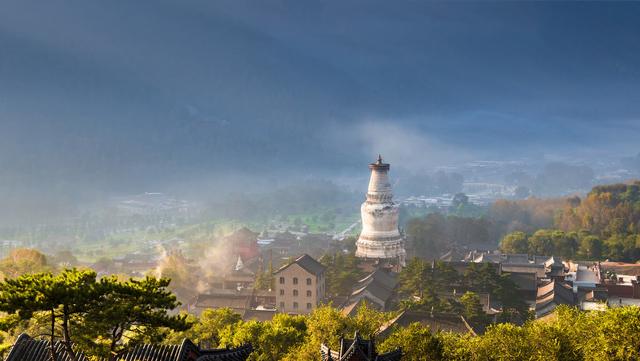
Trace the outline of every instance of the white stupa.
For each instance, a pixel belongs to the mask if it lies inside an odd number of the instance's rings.
[[[362,258],[395,260],[404,265],[406,255],[404,238],[400,233],[398,227],[399,205],[393,202],[393,196],[388,175],[390,165],[382,161],[380,154],[377,161],[369,165],[371,173],[366,200],[361,207],[362,231],[356,244],[356,256]]]

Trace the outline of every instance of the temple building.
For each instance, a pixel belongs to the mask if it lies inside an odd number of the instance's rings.
[[[257,241],[259,233],[254,232],[245,227],[242,227],[224,238],[224,244],[231,247],[231,253],[234,258],[238,256],[245,262],[259,256],[259,251]]]
[[[388,174],[390,167],[389,163],[383,163],[382,158],[379,154],[377,161],[369,165],[371,174],[365,201],[361,207],[362,231],[356,244],[357,246],[356,256],[369,259],[389,260],[404,265],[406,255],[404,238],[398,230],[399,205],[393,201],[393,196]]]
[[[156,361],[246,361],[254,348],[249,344],[235,348],[215,349],[202,349],[186,338],[180,345],[143,344],[134,346],[131,350],[119,356],[117,360]],[[5,361],[52,361],[50,341],[35,339],[25,334],[21,334],[11,348]],[[62,341],[54,341],[54,348],[55,361],[73,361],[72,357],[67,353]],[[97,359],[86,356],[81,352],[76,355],[78,361],[88,361]]]
[[[320,352],[322,361],[400,361],[402,358],[402,350],[398,349],[382,354],[378,354],[373,340],[363,340],[357,332],[356,332],[353,339],[350,340],[342,338],[340,341],[340,346],[338,351],[332,350],[325,344],[321,344]]]

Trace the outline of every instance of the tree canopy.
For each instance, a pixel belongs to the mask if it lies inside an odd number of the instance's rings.
[[[77,344],[86,355],[115,358],[138,342],[151,340],[156,341],[162,338],[167,329],[183,330],[189,327],[185,316],[168,315],[168,312],[179,305],[175,297],[167,288],[169,280],[150,277],[140,280],[119,281],[116,277],[108,277],[98,280],[94,271],[88,270],[67,269],[57,274],[47,272],[23,275],[19,277],[0,282],[0,311],[7,313],[3,320],[2,325],[5,330],[13,328],[26,321],[46,322],[47,335],[51,342],[50,354],[55,358],[54,341],[61,340],[70,359],[77,360],[77,354],[72,345]]]

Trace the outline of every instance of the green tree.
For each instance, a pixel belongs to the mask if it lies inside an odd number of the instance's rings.
[[[424,296],[426,286],[424,280],[425,275],[429,266],[427,262],[414,256],[406,265],[399,274],[399,293],[405,297],[415,296],[421,298]]]
[[[463,309],[463,315],[472,325],[481,327],[483,328],[489,323],[489,319],[487,315],[484,311],[479,297],[476,293],[467,291],[463,294],[460,299]]]
[[[597,321],[592,323],[593,327],[592,331],[583,344],[585,360],[636,360],[640,359],[638,344],[640,345],[640,307],[622,307],[611,309],[604,313],[594,315]]]
[[[500,249],[503,253],[520,254],[524,254],[528,253],[529,249],[528,239],[527,235],[523,232],[514,232],[504,236],[500,242]]]
[[[0,311],[7,313],[2,323],[5,330],[21,322],[37,320],[48,324],[47,335],[50,339],[52,346],[54,341],[61,340],[65,352],[71,360],[77,360],[78,356],[72,345],[77,343],[85,354],[91,355],[115,357],[142,336],[160,335],[162,328],[183,329],[188,327],[183,316],[170,316],[166,313],[178,305],[174,295],[166,289],[170,280],[150,278],[120,282],[114,276],[96,281],[96,273],[88,270],[67,269],[56,275],[49,273],[26,274],[14,279],[8,279],[0,283]],[[55,349],[50,347],[51,356],[55,359]],[[123,337],[127,337],[130,343],[122,343]]]
[[[562,231],[558,230],[554,230],[551,235],[553,244],[554,251],[554,255],[555,255],[569,259],[571,259],[575,257],[578,251],[579,243],[579,237],[576,232],[572,232],[566,233]]]
[[[356,315],[348,319],[348,327],[353,332],[357,331],[362,335],[368,338],[373,338],[377,335],[378,331],[391,317],[391,313],[380,312],[373,309],[364,302],[358,309]]]
[[[220,308],[218,309],[207,309],[203,311],[199,318],[192,315],[188,316],[187,322],[193,325],[191,328],[185,331],[172,332],[164,341],[169,344],[176,344],[181,342],[184,338],[188,338],[195,343],[199,344],[203,347],[210,348],[215,348],[220,346],[220,335],[228,328],[233,329],[242,319],[240,315],[229,308]]]
[[[581,238],[578,253],[582,258],[590,260],[597,260],[601,259],[603,252],[603,242],[599,238],[592,235]]]
[[[466,288],[475,292],[491,293],[494,294],[499,285],[500,279],[496,265],[489,263],[473,263],[465,269],[463,280],[463,284]]]
[[[327,267],[326,277],[327,293],[333,296],[346,296],[351,295],[352,287],[363,275],[362,271],[358,268],[358,259],[352,254],[343,254],[342,252],[338,252],[332,255],[327,254],[320,258],[320,263]]]
[[[508,323],[489,326],[485,334],[480,337],[474,338],[472,342],[473,360],[518,361],[528,361],[533,351],[531,344],[527,338],[527,334],[525,328]]]
[[[239,346],[244,344],[251,343],[255,350],[250,356],[250,360],[259,361],[273,361],[282,360],[289,351],[299,346],[304,342],[306,334],[305,316],[296,316],[284,314],[278,314],[270,321],[265,322],[253,321],[241,321],[234,328],[232,333],[230,328],[226,328],[221,335],[220,341],[222,345],[229,346]]]
[[[271,290],[275,289],[275,279],[273,273],[272,263],[270,262],[266,272],[261,264],[256,275],[254,288],[261,290]]]
[[[288,354],[284,359],[288,361],[305,360],[313,361],[317,360],[320,347],[322,343],[327,345],[334,350],[338,349],[340,338],[348,335],[349,330],[348,318],[337,309],[330,306],[322,306],[314,310],[311,314],[306,317],[307,336],[304,343],[290,350]]]
[[[85,353],[96,356],[109,357],[114,361],[133,346],[145,342],[157,343],[167,336],[169,330],[184,331],[192,325],[187,322],[187,315],[171,315],[167,313],[180,305],[175,296],[168,289],[171,280],[162,278],[147,277],[141,280],[132,279],[122,282],[114,276],[100,279],[100,293],[98,297],[90,300],[90,310],[78,323],[78,328],[83,330],[78,333],[84,337],[78,340],[85,344]]]
[[[92,271],[81,271],[74,269],[64,271],[57,275],[46,273],[26,274],[14,279],[8,279],[0,284],[0,311],[6,312],[9,319],[18,320],[30,320],[36,312],[48,313],[50,327],[48,335],[52,343],[50,350],[51,357],[56,358],[53,342],[58,336],[62,340],[65,351],[71,360],[77,361],[77,354],[72,347],[71,328],[74,320],[83,318],[88,312],[92,311],[92,302],[100,297],[100,290],[96,281],[96,274]],[[59,325],[61,336],[56,330]]]
[[[432,334],[428,326],[424,326],[419,323],[412,323],[405,328],[397,328],[379,345],[379,352],[388,352],[400,348],[403,353],[402,360],[408,361],[439,360],[443,360],[443,347],[442,343],[436,335]]]
[[[583,341],[589,337],[585,332],[589,332],[588,328],[581,330],[574,330],[576,327],[576,321],[583,327],[588,325],[581,323],[580,316],[569,319],[564,319],[568,314],[564,314],[559,309],[556,313],[556,321],[548,323],[544,322],[532,322],[524,326],[532,351],[530,359],[543,361],[548,360],[577,361],[585,360],[581,350]],[[572,320],[571,325],[567,322]],[[561,323],[559,319],[563,319]]]
[[[554,244],[552,236],[552,231],[544,229],[535,232],[529,239],[529,254],[551,256],[554,252]]]
[[[438,213],[432,213],[423,218],[415,218],[408,221],[406,228],[407,236],[413,244],[417,255],[432,259],[444,249],[448,242],[446,231],[446,221],[445,217]]]
[[[524,302],[519,292],[518,286],[512,281],[508,274],[502,274],[497,277],[497,287],[492,292],[502,305],[502,311],[501,316],[503,322],[513,322],[517,320],[526,320],[530,317],[528,305]]]

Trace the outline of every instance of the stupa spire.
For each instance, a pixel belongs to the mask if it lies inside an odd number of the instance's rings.
[[[362,231],[356,244],[357,246],[356,257],[379,259],[397,259],[403,265],[406,253],[404,246],[404,238],[400,233],[398,227],[399,205],[394,202],[391,185],[388,174],[390,167],[389,163],[384,163],[380,153],[376,162],[369,164],[371,174],[365,201],[361,207]]]

